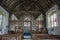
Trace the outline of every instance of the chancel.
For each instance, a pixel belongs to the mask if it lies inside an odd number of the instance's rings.
[[[0,0],[0,40],[60,40],[60,0]]]

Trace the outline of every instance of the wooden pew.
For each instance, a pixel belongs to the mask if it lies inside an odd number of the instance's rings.
[[[22,34],[6,34],[8,35],[4,35],[0,36],[1,37],[0,40],[22,40]]]
[[[2,40],[2,36],[0,34],[0,40]]]
[[[33,34],[32,37],[33,35],[33,40],[60,40],[60,37],[56,35],[52,35],[46,34]]]

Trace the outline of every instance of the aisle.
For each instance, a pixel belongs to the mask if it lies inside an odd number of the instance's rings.
[[[22,39],[25,40],[33,40],[31,39]]]

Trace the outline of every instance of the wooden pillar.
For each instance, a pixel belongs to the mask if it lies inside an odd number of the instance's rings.
[[[43,21],[44,25],[43,23],[44,26],[42,30],[43,35],[44,34],[48,34],[48,31],[46,27],[46,14],[44,12],[43,16],[44,14],[44,23]]]

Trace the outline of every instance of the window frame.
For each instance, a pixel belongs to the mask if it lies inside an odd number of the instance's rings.
[[[0,27],[1,31],[1,35],[0,33],[1,36],[3,31],[2,30],[3,18],[3,14],[1,14],[0,15],[2,15],[1,22],[1,29]]]
[[[51,28],[59,26],[58,25],[58,21],[57,14],[57,10],[53,10],[49,12],[48,17],[48,27]],[[54,18],[54,14],[56,14],[57,22],[56,21],[56,26],[54,26],[54,21],[53,23],[53,27],[52,25],[51,16],[53,15]],[[55,19],[53,19],[53,20],[54,20]]]

